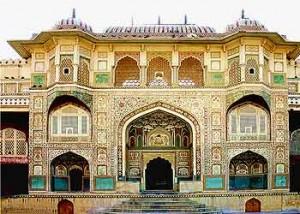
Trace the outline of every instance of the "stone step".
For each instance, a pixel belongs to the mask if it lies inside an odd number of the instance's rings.
[[[137,213],[171,213],[175,214],[188,213],[211,214],[216,214],[221,213],[213,208],[207,208],[204,204],[200,204],[195,201],[185,198],[148,198],[138,198],[132,199],[128,201],[124,201],[120,204],[106,210],[96,212],[97,214],[104,213],[128,213],[132,214]]]
[[[119,212],[107,211],[100,214],[121,214],[119,213],[128,214],[142,214],[140,213],[147,214],[155,214],[153,213],[158,214],[164,213],[181,214],[186,213],[188,212],[186,211],[175,212],[173,211],[168,211],[164,212],[160,211],[147,212],[143,211],[135,212]],[[201,212],[197,211],[190,211],[187,213],[191,214],[220,214],[220,212],[210,211]]]

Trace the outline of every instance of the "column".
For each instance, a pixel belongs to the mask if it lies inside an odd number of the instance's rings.
[[[264,82],[263,76],[263,72],[267,72],[263,70],[264,66],[264,58],[263,47],[261,46],[259,46],[259,80],[260,82]]]
[[[172,87],[178,87],[179,83],[178,76],[179,60],[179,55],[178,51],[174,50],[172,53],[172,66],[171,83]]]
[[[241,82],[244,82],[245,80],[245,46],[243,43],[240,47],[240,59],[241,75]]]
[[[59,66],[60,62],[60,46],[58,45],[56,46],[55,55],[55,61],[56,71],[56,75],[55,82],[59,82],[60,64]]]
[[[145,66],[140,66],[140,86],[142,87],[146,87],[147,79],[147,67]]]
[[[75,45],[74,49],[73,62],[73,82],[77,82],[78,80],[78,75],[79,59],[79,45]]]
[[[140,54],[140,86],[142,87],[146,87],[147,81],[147,56],[146,51],[141,51]]]
[[[173,87],[177,87],[179,86],[179,82],[178,75],[179,66],[172,66],[172,85]]]

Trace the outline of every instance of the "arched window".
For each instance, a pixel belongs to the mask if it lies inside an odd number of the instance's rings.
[[[89,113],[85,110],[74,105],[70,104],[59,108],[51,113],[50,118],[50,132],[52,136],[88,136],[89,134],[90,118]]]
[[[229,167],[229,189],[232,190],[258,189],[267,189],[267,177],[268,173],[267,164],[267,160],[262,156],[258,154],[251,151],[247,151],[237,155],[231,159]],[[263,169],[265,165],[265,170]]]
[[[234,108],[229,112],[228,117],[228,136],[230,140],[269,140],[269,117],[268,112],[264,109],[255,105],[251,104],[244,104]]]
[[[118,61],[115,71],[115,86],[120,87],[131,87],[138,86],[140,83],[140,69],[138,65],[137,61],[132,58],[128,56],[126,56]]]
[[[201,64],[201,63],[199,60],[192,57],[191,57],[184,59],[181,63],[178,73],[179,77],[178,76],[179,81],[179,85],[184,86],[203,86],[203,70]]]
[[[149,63],[147,70],[147,75],[148,85],[151,87],[159,87],[170,86],[171,82],[171,73],[172,73],[169,61],[161,57],[154,57]]]

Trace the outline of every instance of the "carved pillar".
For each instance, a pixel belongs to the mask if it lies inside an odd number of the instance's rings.
[[[55,82],[58,82],[59,81],[60,65],[59,66],[60,62],[60,53],[59,49],[60,51],[60,46],[58,46],[60,45],[56,46],[55,55],[55,65],[56,71]]]
[[[261,46],[259,46],[259,81],[262,82],[264,81],[263,76],[263,72],[267,72],[265,71],[264,70],[264,60],[263,47]]]
[[[77,45],[75,45],[73,59],[73,69],[74,67],[73,76],[73,82],[77,82],[78,80],[78,75],[79,59],[79,46]]]
[[[245,63],[245,46],[244,44],[240,46],[240,59],[241,75],[241,82],[244,82],[245,80],[245,66],[246,68]]]
[[[179,81],[178,77],[179,79],[178,74],[179,66],[172,66],[172,86],[174,87],[178,87],[179,85]]]
[[[140,85],[141,87],[145,87],[147,82],[147,67],[145,66],[140,66]]]

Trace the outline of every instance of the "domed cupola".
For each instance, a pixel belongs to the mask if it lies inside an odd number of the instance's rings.
[[[76,16],[75,9],[73,9],[72,17],[65,19],[60,20],[55,26],[54,29],[60,30],[61,29],[79,29],[83,31],[92,33],[92,27],[86,23],[82,21],[81,20],[76,18]]]
[[[245,17],[245,12],[246,11],[242,10],[242,14],[240,18],[234,23],[227,26],[226,31],[227,33],[241,31],[251,31],[249,32],[257,31],[264,32],[268,31],[266,27],[259,22],[259,21],[248,18]]]

